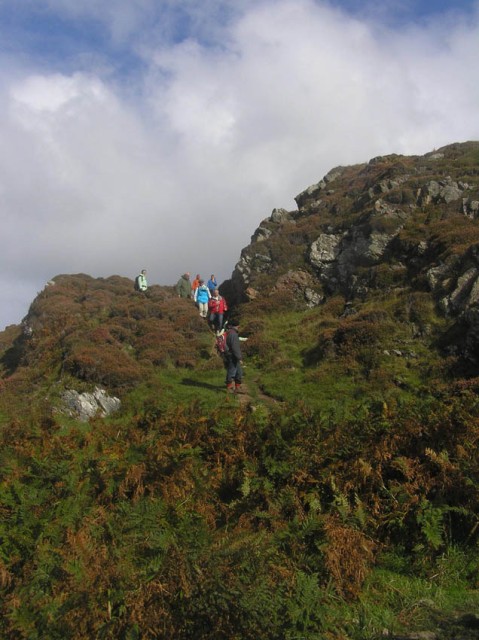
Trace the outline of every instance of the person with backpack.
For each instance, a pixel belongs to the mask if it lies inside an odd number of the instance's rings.
[[[176,285],[176,292],[180,298],[190,298],[191,294],[190,272],[187,272],[181,276],[178,281]]]
[[[225,347],[226,386],[227,392],[232,391],[237,394],[240,391],[243,377],[242,362],[242,355],[238,331],[239,327],[239,322],[234,321],[230,321],[229,328],[226,334]]]
[[[204,280],[200,279],[199,281],[199,285],[195,291],[194,300],[197,305],[199,309],[200,316],[207,319],[208,309],[208,303],[210,299],[211,295],[208,287],[204,284]]]
[[[219,289],[215,288],[210,299],[208,304],[209,318],[210,323],[217,331],[221,331],[223,326],[223,322],[224,314],[228,309],[226,301],[219,293]]]
[[[136,277],[135,282],[135,290],[138,291],[142,292],[146,292],[148,288],[148,285],[146,275],[146,269],[142,269],[139,275]]]

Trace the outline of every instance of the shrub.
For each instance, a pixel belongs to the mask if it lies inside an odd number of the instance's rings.
[[[99,383],[114,387],[134,384],[140,380],[142,375],[142,370],[138,363],[122,350],[111,345],[105,344],[100,347],[81,345],[74,346],[64,360],[65,370],[81,379]]]

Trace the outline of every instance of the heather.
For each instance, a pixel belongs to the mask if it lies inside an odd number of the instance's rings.
[[[179,299],[173,287],[155,285],[141,295],[126,277],[95,278],[85,274],[55,276],[36,297],[22,323],[0,332],[0,637],[16,639],[194,639],[377,640],[381,638],[478,638],[479,376],[478,143],[463,143],[420,157],[389,156],[351,167],[339,167],[297,197],[298,211],[277,210],[261,223],[222,290],[240,323],[246,375],[241,395],[226,394],[223,363],[215,350],[215,336],[191,300]],[[90,394],[99,390],[116,398],[121,408],[85,418],[65,404],[65,392]]]

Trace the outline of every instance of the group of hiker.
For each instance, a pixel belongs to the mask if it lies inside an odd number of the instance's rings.
[[[179,297],[193,299],[199,310],[200,316],[209,320],[210,326],[219,331],[223,329],[224,315],[228,308],[226,300],[220,295],[216,278],[214,274],[211,274],[210,279],[205,283],[204,279],[198,273],[192,283],[190,283],[190,274],[187,272],[181,276],[176,285],[176,290]]]
[[[224,320],[225,313],[228,309],[226,300],[220,295],[216,278],[212,273],[206,284],[203,278],[197,273],[194,280],[190,283],[190,273],[186,272],[179,279],[176,285],[176,292],[179,297],[193,300],[198,308],[200,316],[208,320],[209,324],[216,332],[215,342],[217,351],[223,359],[226,372],[226,389],[235,393],[240,392],[243,374],[242,367],[242,355],[237,322],[230,318],[227,330]],[[140,273],[135,280],[135,291],[146,292],[148,288],[148,284],[146,276],[146,269],[142,269]]]
[[[215,275],[211,274],[210,278],[206,283],[199,273],[190,284],[190,273],[187,272],[181,276],[176,285],[176,290],[179,297],[193,299],[198,308],[201,317],[208,318],[210,326],[216,330],[216,349],[223,359],[226,372],[226,390],[238,393],[241,388],[243,374],[242,369],[242,357],[238,327],[238,323],[231,318],[226,331],[224,320],[225,313],[228,309],[227,303],[224,297],[220,295]]]

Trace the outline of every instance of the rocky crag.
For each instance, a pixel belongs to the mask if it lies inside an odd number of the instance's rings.
[[[236,265],[230,281],[224,285],[224,291],[239,303],[253,299],[281,296],[285,303],[313,307],[321,305],[333,296],[340,294],[350,306],[378,295],[401,290],[428,292],[433,299],[439,314],[455,319],[462,340],[459,347],[466,356],[477,361],[479,345],[479,142],[468,142],[447,146],[421,156],[388,155],[374,158],[365,164],[334,168],[321,180],[296,196],[297,210],[274,209],[271,215],[260,223]]]

